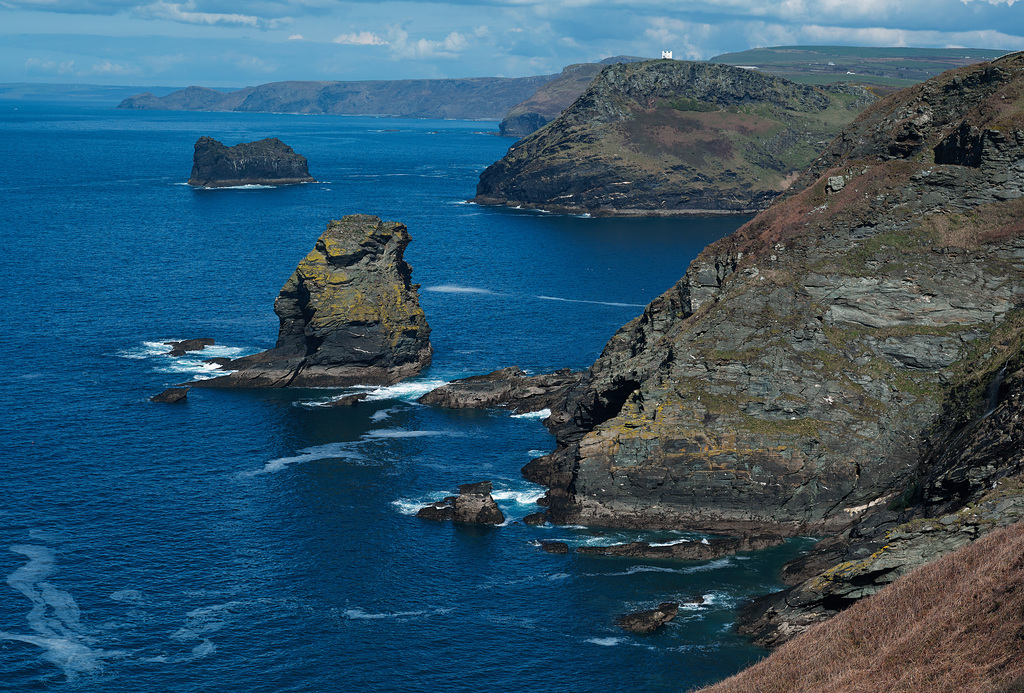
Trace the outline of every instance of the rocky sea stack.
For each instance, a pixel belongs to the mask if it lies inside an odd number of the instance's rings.
[[[317,182],[309,173],[306,158],[277,138],[269,138],[253,142],[227,146],[210,137],[203,136],[195,143],[193,165],[188,184],[197,187],[228,187],[244,185],[278,185]]]
[[[402,256],[411,238],[403,223],[383,222],[376,216],[352,215],[332,221],[283,287],[273,307],[281,322],[276,346],[268,351],[227,362],[222,367],[235,373],[193,384],[204,387],[337,387],[358,384],[390,384],[416,374],[431,361],[430,329],[418,300],[418,286],[411,282],[412,269]]]
[[[546,421],[558,438],[556,451],[524,467],[525,477],[549,485],[547,518],[556,523],[687,529],[733,534],[829,535],[812,553],[788,566],[784,579],[801,587],[761,604],[750,632],[773,644],[871,593],[912,568],[1018,518],[1024,495],[1024,427],[1019,414],[1024,388],[1024,53],[960,69],[890,96],[869,109],[834,141],[786,196],[731,236],[711,245],[692,263],[683,278],[619,331]]]
[[[597,214],[748,213],[766,208],[823,149],[874,97],[862,88],[843,85],[819,87],[796,84],[777,77],[725,65],[663,60],[607,66],[570,107],[551,123],[511,147],[505,157],[482,172],[474,201],[485,204],[498,204]]]

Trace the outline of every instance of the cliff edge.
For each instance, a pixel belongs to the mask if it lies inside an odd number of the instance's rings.
[[[337,387],[358,384],[389,384],[416,374],[431,362],[430,329],[418,301],[418,286],[411,282],[411,268],[402,257],[411,238],[403,223],[385,222],[371,215],[351,215],[330,222],[311,252],[299,264],[276,298],[273,308],[281,321],[275,348],[226,363],[221,367],[234,373],[192,384],[199,387]]]

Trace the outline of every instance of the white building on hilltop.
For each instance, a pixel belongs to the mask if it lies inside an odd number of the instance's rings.
[[[667,51],[663,50],[661,55],[662,59],[672,59],[673,57],[673,52],[671,51]]]

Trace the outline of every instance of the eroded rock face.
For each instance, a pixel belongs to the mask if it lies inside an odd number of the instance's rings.
[[[975,413],[982,393],[959,394],[955,384],[967,377],[990,381],[1009,357],[1001,327],[1015,323],[1016,307],[1024,304],[1024,120],[1013,96],[1024,82],[1024,56],[1017,54],[988,65],[966,68],[897,94],[869,111],[832,147],[858,152],[863,158],[834,154],[805,189],[776,204],[733,235],[708,247],[691,265],[683,279],[618,332],[547,422],[559,437],[557,451],[526,466],[523,474],[550,487],[548,516],[553,522],[702,530],[715,533],[836,534],[902,493],[915,477],[931,431],[947,405]],[[954,160],[948,133],[979,132],[981,156],[977,166],[934,162],[936,147],[943,142],[942,160]],[[827,181],[842,176],[842,186]]]
[[[249,143],[244,143],[229,147],[210,137],[203,136],[196,142],[192,172],[187,184],[199,187],[229,187],[243,185],[277,185],[316,182],[309,172],[306,158],[277,138],[269,138]]]
[[[390,384],[417,373],[431,362],[430,329],[418,301],[418,285],[411,284],[411,268],[402,257],[411,238],[404,224],[381,221],[377,216],[351,215],[330,223],[312,251],[302,260],[275,300],[274,309],[280,320],[277,343],[274,349],[228,362],[222,367],[235,373],[194,384],[203,387],[324,387],[360,384]]]
[[[528,376],[519,367],[509,367],[484,375],[455,380],[425,394],[418,399],[420,403],[452,408],[480,408],[505,407],[517,413],[535,412],[550,408],[561,399],[569,388],[579,380],[580,374],[563,369],[554,373]]]

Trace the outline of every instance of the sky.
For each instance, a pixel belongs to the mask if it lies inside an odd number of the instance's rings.
[[[1024,50],[1024,0],[480,0],[343,1],[339,0],[183,0],[0,0],[0,82],[35,82],[113,85],[239,87],[283,80],[346,80],[501,76],[512,77],[557,73],[566,65],[620,55],[660,57],[662,50],[672,50],[676,59],[703,59],[760,46],[825,45],[956,47]]]

